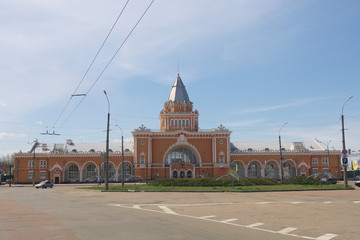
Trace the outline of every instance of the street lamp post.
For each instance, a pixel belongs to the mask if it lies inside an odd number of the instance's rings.
[[[282,151],[281,138],[281,134],[280,136],[281,129],[289,122],[285,122],[281,127],[279,130],[279,139],[280,155],[280,163],[281,173],[281,177],[282,181],[284,179],[283,166],[283,158]]]
[[[106,153],[104,165],[105,179],[105,190],[108,190],[108,170],[109,152],[109,133],[110,115],[110,103],[105,89],[104,92],[104,93],[106,97],[108,104],[108,110],[107,125],[107,129],[106,146]]]
[[[347,157],[347,153],[345,143],[345,136],[344,121],[344,117],[343,112],[345,104],[354,96],[350,96],[345,102],[342,107],[342,113],[341,117],[342,125],[342,135],[343,149],[342,154],[343,152],[343,158],[345,158]],[[348,187],[347,170],[348,163],[344,164],[343,163],[344,173],[344,183],[345,187]]]
[[[122,189],[124,186],[124,155],[123,140],[123,131],[121,127],[119,127],[116,123],[115,126],[117,126],[121,131],[122,137],[121,135],[122,148],[121,153],[122,151],[122,175],[121,173],[122,177],[121,176]]]
[[[36,154],[36,148],[40,145],[37,139],[34,140],[33,151],[33,172],[32,179],[33,183],[32,181],[33,186],[35,186],[35,170]]]

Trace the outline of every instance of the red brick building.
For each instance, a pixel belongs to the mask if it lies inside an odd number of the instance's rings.
[[[264,177],[281,178],[281,168],[279,146],[277,142],[258,143],[238,142],[230,142],[231,131],[221,125],[211,130],[203,130],[199,128],[199,112],[195,110],[179,74],[172,87],[170,94],[159,115],[160,125],[160,130],[156,131],[148,129],[143,125],[136,129],[132,133],[134,141],[126,143],[124,149],[124,167],[122,163],[122,156],[119,143],[110,143],[109,164],[109,181],[120,181],[123,166],[125,179],[185,178],[206,177],[219,177],[229,173],[230,168],[235,169],[240,177]],[[56,183],[94,181],[98,178],[104,176],[104,161],[105,143],[75,143],[69,139],[65,144],[51,144],[39,145],[36,141],[29,153],[15,153],[15,162],[14,179],[16,183],[37,182],[47,179]],[[310,143],[302,142],[282,142],[283,164],[283,177],[306,175],[304,176],[323,174],[337,178],[341,178],[340,159],[340,151],[326,149],[320,142],[315,141]]]

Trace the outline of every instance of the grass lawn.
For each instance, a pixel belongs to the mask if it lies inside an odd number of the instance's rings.
[[[235,186],[234,189],[231,187],[193,187],[189,186],[183,187],[154,186],[148,185],[142,185],[139,184],[135,185],[125,185],[123,189],[120,185],[109,186],[109,191],[148,191],[171,192],[173,191],[178,192],[213,192],[224,191],[228,192],[235,191],[247,192],[256,191],[287,191],[296,190],[294,191],[303,190],[330,190],[345,189],[344,184],[317,185],[297,185],[293,184],[285,185],[265,185],[243,186]],[[99,187],[79,187],[76,189],[100,190],[104,190],[104,185]],[[351,185],[346,189],[352,189]]]

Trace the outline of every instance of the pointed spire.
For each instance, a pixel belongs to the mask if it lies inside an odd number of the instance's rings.
[[[177,101],[184,102],[190,102],[187,92],[179,74],[180,73],[178,73],[175,81],[172,87],[172,89],[170,93],[168,101],[179,102]]]

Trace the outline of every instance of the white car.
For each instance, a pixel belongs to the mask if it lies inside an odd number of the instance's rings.
[[[45,188],[49,187],[51,188],[53,187],[53,183],[47,180],[46,180],[42,182],[39,182],[41,183],[35,185],[36,189],[41,188],[45,189]]]

